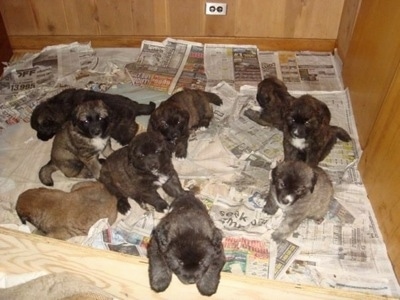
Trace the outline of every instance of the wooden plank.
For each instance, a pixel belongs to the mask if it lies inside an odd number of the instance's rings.
[[[73,0],[0,0],[0,11],[5,12],[5,24],[9,35],[105,35],[126,35],[134,37],[140,35],[168,36],[227,37],[294,38],[319,39],[336,39],[344,0],[329,1],[313,0],[302,1],[296,0],[230,0],[222,1],[228,4],[227,16],[205,16],[205,0],[87,0],[83,1]]]
[[[3,19],[8,35],[13,35],[11,34],[20,35],[34,35],[38,34],[37,28],[37,24],[32,8],[30,1],[22,0],[16,0],[10,1],[0,0],[0,11],[3,17]]]
[[[370,135],[369,142],[363,153],[359,166],[369,197],[380,227],[386,245],[396,273],[398,278],[400,278],[400,248],[399,250],[400,236],[400,173],[398,169],[400,165],[400,107],[399,103],[400,87],[400,62],[397,67],[397,71],[387,95],[384,99],[381,110],[378,116]]]
[[[162,41],[169,36],[92,36],[70,35],[68,36],[9,36],[11,46],[14,52],[39,51],[45,47],[50,45],[70,43],[76,41],[85,43],[91,41],[92,47],[140,47],[143,40]],[[211,37],[177,36],[173,38],[203,43],[221,43],[232,44],[257,45],[260,50],[269,50],[308,51],[327,51],[331,52],[335,49],[336,40],[312,39],[289,39],[267,38],[256,38]]]
[[[133,29],[132,7],[130,1],[101,0],[96,0],[99,26],[100,31],[100,35],[129,35],[134,34]]]
[[[261,0],[238,0],[236,10],[235,36],[258,36],[288,38],[319,38],[336,39],[338,31],[344,0],[332,1],[308,1],[286,0],[271,0],[267,1]]]
[[[0,227],[0,271],[9,274],[21,274],[29,272],[46,271],[51,273],[68,272],[82,277],[109,293],[121,299],[205,299],[198,292],[195,285],[184,285],[174,276],[170,286],[165,292],[157,294],[150,289],[148,281],[148,266],[147,259],[140,258],[108,251],[98,250],[36,235],[23,233]],[[235,275],[222,272],[222,277],[218,290],[212,299],[291,299],[301,300],[312,299],[392,299],[389,297],[381,297],[368,294],[349,292],[334,289],[313,287],[282,282]]]
[[[358,13],[362,0],[345,0],[344,4],[338,33],[337,42],[338,53],[342,60],[345,60],[347,53],[351,40],[358,14]]]
[[[68,23],[69,34],[74,35],[100,35],[99,23],[99,19],[98,12],[96,4],[96,0],[87,0],[83,1],[79,0],[65,0],[63,1],[66,19],[67,25]]]
[[[36,23],[37,23],[37,35],[65,35],[69,34],[69,32],[64,9],[63,0],[52,0],[49,6],[49,1],[45,0],[35,0],[30,2],[31,4]],[[20,18],[19,20],[23,22]]]
[[[397,29],[400,28],[400,8],[398,0],[381,1],[377,0],[371,0],[369,1],[363,1],[360,7],[359,14],[347,55],[343,63],[343,75],[344,83],[349,89],[361,146],[363,149],[366,148],[370,134],[394,74],[397,65],[400,60],[400,36]]]

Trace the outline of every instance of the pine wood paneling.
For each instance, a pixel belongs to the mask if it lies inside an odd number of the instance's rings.
[[[66,19],[68,25],[69,35],[99,35],[100,31],[99,17],[96,2],[96,0],[68,0],[63,2],[64,3],[64,7]]]
[[[23,50],[40,44],[34,39],[42,37],[49,40],[68,42],[75,38],[99,42],[110,41],[115,37],[114,42],[106,45],[110,47],[123,46],[129,36],[133,41],[143,37],[150,39],[154,37],[162,39],[169,36],[191,39],[221,38],[218,43],[223,43],[228,39],[259,39],[258,42],[269,50],[277,49],[286,50],[318,50],[329,51],[333,50],[338,31],[344,0],[327,1],[315,0],[224,0],[228,7],[226,16],[205,16],[205,0],[51,0],[0,0],[0,10],[3,15],[12,47],[16,50]],[[294,46],[292,39],[299,39],[299,47]],[[309,41],[311,46],[302,47]],[[124,44],[117,44],[122,40]],[[326,48],[327,43],[332,46]]]
[[[3,17],[3,19],[8,35],[14,34],[15,35],[35,35],[39,34],[33,10],[31,6],[31,2],[26,0],[0,0],[0,11]]]
[[[400,174],[399,169],[400,161],[400,36],[397,32],[400,27],[400,8],[398,0],[388,0],[384,1],[374,0],[364,1],[361,4],[349,47],[344,60],[343,71],[344,82],[349,89],[350,94],[361,145],[364,150],[358,166],[370,200],[380,227],[389,255],[398,279],[400,279],[400,217]]]
[[[52,0],[51,3],[47,0],[34,0],[30,1],[32,9],[34,15],[38,30],[38,34],[55,35],[65,35],[69,34],[68,26],[64,9],[63,0]],[[18,18],[19,23],[25,21]]]
[[[383,101],[382,106],[370,135],[368,144],[363,154],[359,167],[372,205],[380,226],[387,248],[398,278],[400,278],[400,212],[400,170],[399,172],[400,161],[400,67],[398,64],[397,71],[388,93]]]
[[[338,31],[344,0],[332,1],[318,1],[278,0],[271,0],[267,1],[261,0],[237,0],[235,35],[242,36],[258,36],[271,37],[294,38],[327,38],[336,39]]]
[[[377,0],[371,0],[367,1],[363,1],[359,11],[358,20],[361,20],[356,23],[349,48],[343,66],[343,76],[345,83],[349,88],[361,146],[362,148],[366,147],[371,132],[387,91],[389,87],[398,63],[400,60],[400,37],[399,33],[400,23],[400,6],[398,1],[394,0],[381,1]]]

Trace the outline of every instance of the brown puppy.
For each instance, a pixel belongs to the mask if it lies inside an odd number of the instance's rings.
[[[284,112],[289,107],[290,103],[294,98],[288,91],[286,85],[282,81],[273,76],[266,78],[258,84],[257,94],[256,99],[261,108],[260,112],[248,109],[243,114],[260,125],[265,126],[274,127],[282,131],[284,124]]]
[[[185,89],[182,91],[178,92],[160,104],[153,112],[150,116],[148,127],[148,131],[152,132],[156,132],[162,135],[168,143],[171,153],[175,153],[175,156],[179,158],[185,158],[187,155],[188,140],[191,132],[196,129],[202,127],[208,127],[213,116],[213,110],[211,103],[218,105],[222,105],[222,99],[215,94],[199,90],[189,89]]]
[[[46,141],[52,138],[60,130],[66,121],[71,120],[73,111],[76,107],[84,102],[100,99],[109,107],[109,115],[111,127],[110,132],[111,137],[117,141],[122,145],[126,145],[136,134],[139,127],[135,120],[136,116],[143,115],[148,115],[155,109],[155,105],[152,101],[148,104],[141,104],[128,98],[123,96],[80,89],[67,89],[37,105],[33,111],[30,122],[32,128],[37,131],[37,137],[41,140]]]
[[[113,224],[117,217],[117,211],[116,207],[117,199],[108,192],[104,185],[98,182],[87,181],[78,183],[73,186],[70,193],[55,189],[43,188],[29,189],[19,195],[16,205],[16,211],[23,224],[27,222],[32,224],[47,236],[59,239],[68,239],[74,236],[83,235],[87,235],[90,228],[95,222],[102,218],[108,218],[109,224]]]
[[[283,136],[284,160],[301,160],[313,166],[317,166],[319,162],[323,160],[328,155],[338,139],[347,142],[351,140],[350,135],[341,127],[330,125],[331,114],[326,104],[319,100],[309,95],[303,95],[303,96],[293,99],[285,113],[285,122],[283,130]]]
[[[157,292],[161,292],[168,288],[171,281],[173,272],[183,284],[196,284],[200,294],[209,296],[215,293],[218,287],[220,279],[220,273],[225,263],[225,256],[222,243],[222,233],[214,224],[208,213],[205,205],[190,192],[186,192],[174,200],[171,204],[171,208],[168,214],[161,219],[159,223],[153,231],[148,248],[150,287]]]
[[[158,195],[157,189],[160,187],[171,197],[176,197],[184,191],[179,180],[178,175],[173,166],[170,152],[168,149],[165,141],[161,136],[154,133],[144,132],[134,137],[128,145],[117,150],[108,157],[102,167],[99,180],[104,183],[111,193],[115,195],[118,199],[118,211],[125,214],[131,207],[128,201],[128,197],[133,199],[145,208],[145,204],[149,204],[155,207],[156,211],[161,212],[168,207],[168,203]]]
[[[93,178],[99,179],[100,174],[101,164],[99,158],[100,153],[107,157],[112,151],[110,141],[110,127],[107,106],[100,100],[86,101],[77,106],[72,114],[72,120],[65,123],[61,131],[57,133],[54,139],[51,152],[51,159],[46,165],[42,167],[39,173],[39,177],[42,183],[48,186],[54,185],[51,174],[59,169],[66,177]]]
[[[275,214],[280,207],[284,213],[284,218],[278,228],[272,234],[272,238],[277,242],[281,242],[291,235],[305,219],[309,218],[315,220],[318,224],[322,222],[328,210],[330,202],[333,196],[333,187],[328,175],[322,169],[318,167],[313,168],[301,161],[292,161],[288,162],[283,162],[277,165],[272,171],[272,178],[269,191],[266,197],[266,202],[263,211],[271,215]]]

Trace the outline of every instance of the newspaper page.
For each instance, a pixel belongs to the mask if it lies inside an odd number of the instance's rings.
[[[262,75],[262,79],[272,76],[282,79],[281,74],[278,52],[270,51],[259,51],[259,59],[261,67]]]
[[[169,38],[162,42],[143,41],[140,53],[137,61],[126,65],[126,70],[131,78],[133,85],[137,85],[171,93],[178,87],[205,87],[205,82],[202,44],[194,43],[181,40],[176,40]]]
[[[252,85],[256,86],[261,81],[262,77],[261,69],[258,57],[258,49],[256,46],[248,45],[233,45],[211,44],[205,44],[204,53],[204,61],[207,78],[207,90],[215,86],[222,81],[226,82],[237,90],[239,90],[241,85]]]
[[[109,61],[107,63],[107,67],[103,65],[100,71],[98,67],[100,61],[95,52],[89,44],[81,44],[76,42],[72,44],[51,46],[44,48],[41,52],[32,54],[27,54],[18,61],[10,64],[5,68],[4,73],[0,80],[0,130],[17,123],[22,122],[29,122],[33,108],[42,101],[60,92],[69,86],[105,91],[113,84],[123,81],[124,77],[119,71],[120,69]]]
[[[278,74],[278,78],[282,79],[287,86],[289,90],[314,91],[334,91],[343,90],[343,85],[340,79],[337,63],[334,56],[330,53],[326,52],[283,52],[278,52],[280,69],[280,74]]]

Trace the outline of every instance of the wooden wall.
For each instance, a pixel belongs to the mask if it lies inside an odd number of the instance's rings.
[[[334,49],[345,0],[326,1],[320,0],[222,0],[228,5],[227,16],[205,16],[205,0],[57,0],[0,0],[0,8],[13,50],[41,49],[47,45],[77,41],[92,41],[93,47],[139,46],[142,39],[162,40],[167,36],[203,42],[228,43],[257,44],[261,49],[290,50],[322,50],[329,51]]]
[[[364,151],[359,164],[359,168],[370,200],[373,207],[393,265],[398,279],[400,279],[400,173],[399,169],[400,163],[400,37],[399,33],[400,23],[400,6],[398,0],[388,0],[384,1],[374,0],[363,0],[360,8],[359,13],[347,54],[344,60],[343,71],[344,82],[349,88],[356,122],[361,144]]]

